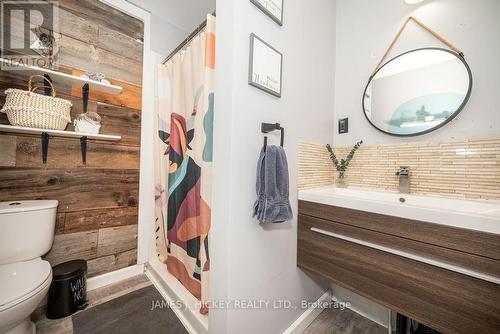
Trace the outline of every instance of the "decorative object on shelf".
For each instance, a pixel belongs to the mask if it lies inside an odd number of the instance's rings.
[[[37,36],[32,44],[31,43],[30,49],[37,53],[41,56],[45,58],[45,63],[44,67],[53,69],[57,60],[59,49],[58,45],[56,42],[56,37],[54,31],[46,29],[45,27],[39,26],[31,30]],[[60,40],[60,34],[56,34],[58,35]]]
[[[250,0],[251,2],[267,15],[273,20],[281,26],[283,25],[283,0]]]
[[[88,113],[83,113],[76,117],[74,121],[74,126],[76,132],[92,134],[99,134],[101,123],[101,117],[97,113],[93,112],[86,112]]]
[[[76,117],[73,124],[77,132],[93,134],[98,134],[101,126],[101,117],[95,112],[88,112],[88,100],[89,88],[88,84],[85,84],[82,89],[83,103],[83,113]]]
[[[354,145],[352,149],[346,157],[345,159],[338,160],[332,147],[328,144],[325,146],[330,154],[330,158],[339,174],[336,180],[336,186],[343,188],[347,187],[347,182],[345,178],[345,173],[350,163],[353,158],[355,153],[359,148],[363,142],[362,140]]]
[[[104,74],[100,72],[95,72],[87,71],[79,77],[81,77],[81,78],[95,81],[110,85],[110,83],[109,81],[105,79],[105,75]]]
[[[282,81],[282,67],[283,55],[267,43],[252,33],[250,36],[250,49],[249,72],[248,83],[251,85],[278,97],[281,97]]]
[[[72,105],[70,101],[56,97],[56,91],[51,81],[47,78],[41,75],[33,75],[29,78],[27,91],[18,89],[8,89],[5,91],[6,95],[6,101],[1,111],[6,114],[11,125],[18,126],[59,130],[64,130],[71,121],[70,112]],[[49,85],[51,94],[50,96],[34,93],[38,89],[47,87],[45,86],[33,85],[32,80],[37,77],[42,79]]]

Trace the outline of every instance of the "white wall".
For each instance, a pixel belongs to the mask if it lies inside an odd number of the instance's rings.
[[[479,137],[500,134],[500,115],[497,96],[500,85],[500,45],[498,41],[500,34],[500,0],[428,0],[420,5],[405,5],[402,0],[339,0],[337,6],[337,46],[335,79],[336,83],[335,98],[335,123],[338,118],[349,117],[349,134],[338,134],[337,124],[335,124],[334,144],[339,146],[350,145],[361,139],[368,143],[379,143],[413,141],[429,141],[441,139]],[[472,94],[468,104],[455,120],[442,128],[428,134],[404,139],[383,134],[369,124],[362,112],[361,99],[368,78],[390,42],[405,19],[411,14],[433,29],[464,52],[466,60],[471,68],[473,75],[473,83]],[[404,51],[421,47],[434,46],[444,47],[441,43],[411,21],[387,59],[389,59]]]
[[[334,113],[335,131],[333,137],[334,144],[339,146],[350,145],[361,139],[366,143],[392,143],[414,141],[430,141],[442,139],[478,137],[500,134],[500,114],[496,97],[500,86],[500,44],[498,40],[500,33],[500,23],[498,19],[500,11],[500,0],[428,0],[420,5],[405,5],[402,0],[338,0],[337,5],[336,32],[335,108]],[[403,22],[411,14],[440,34],[464,52],[466,60],[471,68],[473,76],[472,94],[468,104],[455,120],[440,129],[425,135],[406,138],[393,137],[382,133],[371,126],[365,118],[361,105],[362,95],[368,78]],[[444,47],[440,42],[410,21],[387,60],[407,50],[430,46]],[[379,323],[384,324],[388,310],[382,306],[365,299],[347,290],[332,284],[332,293],[340,299],[352,302],[354,310]],[[349,116],[349,134],[338,134],[337,119]]]
[[[151,40],[151,50],[155,52],[166,56],[172,52],[199,24],[205,20],[208,13],[212,13],[215,9],[215,0],[128,0],[151,13],[151,25],[152,29]]]
[[[206,14],[212,13],[215,9],[216,0],[130,0],[149,11],[155,16],[160,19],[169,22],[182,30],[191,32],[206,18]]]
[[[164,55],[169,55],[191,32],[185,31],[179,28],[167,21],[163,19],[156,14],[152,14],[152,41],[151,48],[153,52]]]
[[[323,143],[330,140],[333,129],[333,107],[335,42],[335,0],[285,1],[284,26],[280,27],[248,1],[217,0],[217,58],[214,154],[213,205],[212,210],[210,300],[230,299],[271,300],[287,299],[297,301],[304,299],[313,301],[320,297],[327,285],[296,268],[297,216],[297,162],[298,140],[305,140]],[[280,122],[285,129],[285,144],[290,170],[290,198],[295,218],[291,221],[281,224],[262,226],[252,217],[252,208],[255,197],[256,162],[264,139],[260,131],[260,122]],[[209,315],[209,333],[244,333],[274,334],[283,332],[303,311],[299,309],[241,310],[221,310],[211,309]],[[249,35],[253,32],[284,53],[282,99],[272,96],[247,84],[249,49]],[[269,142],[279,142],[277,133]]]

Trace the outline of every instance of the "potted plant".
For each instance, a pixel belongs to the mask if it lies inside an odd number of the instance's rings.
[[[327,149],[330,154],[330,158],[339,174],[336,180],[336,186],[344,188],[347,187],[345,176],[345,172],[346,172],[350,162],[354,156],[355,152],[357,151],[363,142],[362,140],[355,144],[345,159],[338,160],[334,151],[328,143],[326,146]]]

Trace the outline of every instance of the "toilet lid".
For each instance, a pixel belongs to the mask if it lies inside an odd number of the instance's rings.
[[[49,263],[39,258],[33,260],[0,265],[0,308],[17,300],[23,299],[23,297],[36,290],[51,277],[51,267]]]

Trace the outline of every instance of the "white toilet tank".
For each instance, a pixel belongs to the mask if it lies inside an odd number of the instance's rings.
[[[48,252],[52,246],[55,228],[56,214],[58,204],[58,200],[36,200],[28,201],[0,202],[0,265],[16,262],[24,261],[40,257]]]

